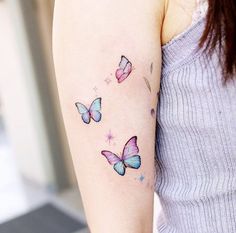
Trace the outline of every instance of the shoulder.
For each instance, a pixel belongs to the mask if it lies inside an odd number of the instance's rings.
[[[117,10],[121,9],[124,11],[130,11],[131,14],[135,9],[137,10],[141,9],[143,10],[148,9],[152,11],[158,11],[159,13],[164,10],[165,5],[167,1],[168,0],[145,0],[147,1],[139,0],[118,0],[120,1],[114,0],[99,0],[99,2],[96,0],[71,0],[67,2],[60,0],[56,1],[55,2],[55,8],[57,9],[61,7],[65,10],[65,9],[69,9],[80,10],[80,9],[93,11],[94,10],[105,9],[109,10],[110,9],[114,9],[116,8]],[[122,14],[122,12],[112,12],[115,13],[113,14],[118,13]]]
[[[94,0],[71,0],[67,2],[61,0],[55,1],[54,14],[54,19],[61,21],[73,21],[78,19],[82,17],[84,21],[85,15],[89,23],[97,20],[98,19],[105,19],[107,24],[112,24],[117,22],[115,21],[120,21],[124,23],[124,28],[126,24],[128,27],[133,21],[141,23],[148,23],[152,22],[157,24],[160,28],[164,18],[165,4],[166,0],[145,0],[147,1],[139,0],[98,0],[100,1]],[[141,25],[131,25],[134,27],[138,27]]]

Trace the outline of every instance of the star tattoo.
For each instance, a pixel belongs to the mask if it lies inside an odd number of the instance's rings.
[[[109,78],[107,78],[103,81],[105,81],[108,86],[111,82],[111,79]]]
[[[145,178],[143,174],[141,174],[139,178],[140,182],[144,182],[143,181]]]
[[[96,92],[97,92],[97,88],[96,86],[92,89]]]
[[[110,143],[109,144],[110,146],[111,141],[115,138],[112,133],[110,129],[108,133],[106,136],[106,142]]]

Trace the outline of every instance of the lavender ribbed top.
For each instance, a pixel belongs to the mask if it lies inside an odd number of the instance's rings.
[[[236,80],[230,80],[225,87],[222,82],[221,68],[218,61],[217,50],[210,58],[203,50],[198,48],[198,42],[203,32],[206,18],[202,18],[194,25],[189,28],[162,48],[163,59],[161,85],[157,115],[157,139],[156,144],[157,150],[156,161],[157,159],[156,169],[157,175],[155,188],[161,202],[162,210],[157,220],[159,233],[236,233]]]

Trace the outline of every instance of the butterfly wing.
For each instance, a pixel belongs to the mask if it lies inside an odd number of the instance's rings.
[[[104,155],[109,163],[109,164],[113,165],[113,168],[119,175],[124,176],[125,172],[125,166],[122,160],[115,154],[109,151],[102,150],[101,154]]]
[[[124,176],[125,175],[125,171],[126,169],[124,163],[121,161],[115,164],[114,165],[113,167],[114,169],[119,175]]]
[[[89,111],[92,118],[95,122],[99,122],[101,119],[102,115],[100,111],[101,111],[101,98],[98,98],[94,100],[91,105]]]
[[[137,169],[141,166],[141,157],[139,155],[135,155],[133,156],[128,158],[124,160],[124,162],[125,166],[130,168]]]
[[[130,61],[124,56],[121,56],[121,60],[119,64],[119,69],[117,69],[116,73],[116,77],[118,81],[118,83],[120,83],[126,79],[128,77],[132,70],[132,65]]]
[[[121,58],[121,62],[120,60],[119,66],[123,71],[129,62],[130,63],[128,59],[124,56],[122,54]]]
[[[117,163],[122,161],[121,158],[120,158],[115,154],[109,151],[104,150],[100,153],[104,156],[105,156],[108,161],[111,165],[115,165]]]
[[[122,158],[123,160],[127,160],[129,158],[138,154],[139,150],[138,146],[137,145],[137,136],[133,136],[135,137],[130,138],[125,145],[124,150],[123,148]]]
[[[124,73],[128,74],[129,75],[131,73],[132,69],[132,65],[129,61],[124,69]]]
[[[86,106],[81,103],[78,102],[74,104],[76,105],[78,111],[81,115],[82,119],[84,123],[89,124],[90,122],[90,115],[89,111]]]

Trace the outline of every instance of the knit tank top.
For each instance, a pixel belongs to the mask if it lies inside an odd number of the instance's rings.
[[[217,49],[211,57],[197,46],[204,29],[206,19],[203,17],[181,34],[162,47],[162,70],[159,100],[157,109],[156,170],[156,182],[155,186],[162,208],[157,220],[157,232],[162,233],[236,233],[236,80],[230,80],[225,87],[222,83],[221,69]]]

